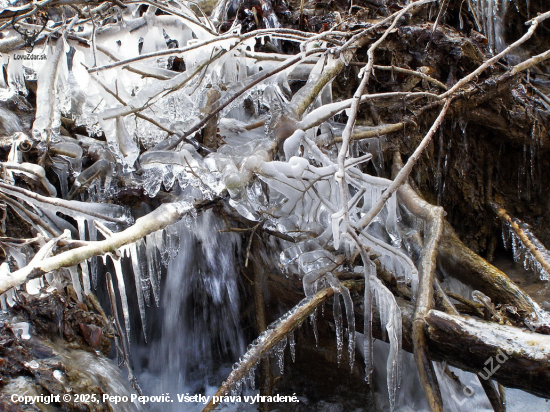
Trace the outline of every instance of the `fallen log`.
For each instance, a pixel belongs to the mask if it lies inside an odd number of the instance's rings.
[[[532,332],[515,326],[501,325],[466,316],[448,314],[432,308],[424,318],[424,326],[428,358],[434,361],[445,362],[452,366],[477,374],[481,380],[494,380],[507,387],[520,389],[538,396],[550,398],[550,336]],[[283,277],[270,270],[267,276],[271,299],[277,299],[283,306],[292,307],[303,297],[301,290],[301,280],[296,276]],[[413,353],[412,333],[415,308],[411,301],[396,297],[396,301],[400,308],[402,319],[402,349]],[[363,302],[361,290],[356,289],[354,300],[357,330],[362,333]],[[373,336],[377,339],[387,341],[387,334],[383,334],[380,325],[379,309],[373,304]],[[506,360],[499,364],[499,360]],[[330,311],[328,306],[324,309]]]
[[[427,339],[427,344],[430,356],[433,360],[444,361],[453,366],[475,373],[483,380],[493,379],[508,387],[521,389],[541,397],[550,397],[550,336],[527,331],[516,327],[488,322],[465,316],[452,315],[432,309],[425,318]]]
[[[501,271],[465,246],[456,234],[450,224],[445,221],[443,231],[438,248],[438,266],[443,269],[445,274],[452,276],[491,297],[493,301],[504,304],[512,304],[524,316],[537,311],[538,305],[523,291]]]

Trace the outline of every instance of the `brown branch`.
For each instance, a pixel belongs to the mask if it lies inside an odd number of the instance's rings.
[[[550,274],[550,262],[548,262],[537,246],[532,241],[518,223],[517,219],[511,217],[504,208],[495,203],[491,202],[490,204],[497,217],[509,226],[517,236],[533,258],[539,263],[546,272]]]
[[[203,412],[209,412],[214,411],[217,403],[214,402],[214,397],[220,397],[226,395],[236,383],[243,379],[251,368],[279,342],[287,336],[297,327],[322,303],[335,294],[333,288],[326,288],[313,295],[305,298],[292,309],[280,318],[273,327],[260,335],[257,340],[243,356],[237,367],[233,370],[204,409]],[[342,282],[347,288],[352,288],[357,284],[352,281]]]

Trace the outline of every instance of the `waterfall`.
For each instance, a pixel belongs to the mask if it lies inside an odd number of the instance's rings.
[[[176,224],[180,242],[179,252],[168,265],[162,287],[159,312],[153,321],[161,326],[151,332],[150,343],[141,348],[140,363],[145,366],[141,372],[141,381],[145,393],[155,394],[170,393],[173,398],[179,393],[202,394],[213,392],[226,376],[228,367],[244,352],[245,346],[239,319],[240,300],[238,292],[237,253],[240,248],[240,238],[235,234],[219,231],[225,228],[221,219],[209,210],[188,225],[183,220]],[[181,410],[182,405],[176,402],[167,409],[166,404],[162,405],[162,410]]]

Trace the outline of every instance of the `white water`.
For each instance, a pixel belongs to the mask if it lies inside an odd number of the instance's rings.
[[[240,322],[240,304],[236,256],[240,249],[239,236],[229,233],[218,233],[224,226],[221,219],[209,210],[194,220],[189,228],[182,220],[175,225],[179,239],[179,253],[168,265],[162,287],[158,312],[150,316],[149,343],[136,349],[135,363],[139,379],[146,395],[157,395],[169,392],[173,398],[177,394],[192,394],[213,395],[221,382],[228,376],[230,365],[246,350]],[[152,410],[176,411],[201,409],[201,405],[175,403],[152,405]]]

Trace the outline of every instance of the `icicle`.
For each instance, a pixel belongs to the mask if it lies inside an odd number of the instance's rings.
[[[138,254],[138,261],[140,266],[141,282],[141,288],[143,295],[145,304],[150,307],[151,301],[150,295],[151,293],[151,284],[148,271],[148,264],[146,252],[146,245],[144,239],[140,239],[140,240],[136,242],[136,247]]]
[[[132,243],[127,250],[132,263],[134,278],[139,309],[141,322],[145,341],[147,341],[146,324],[146,319],[145,306],[143,294],[142,281],[143,275],[141,271],[141,265],[139,259],[138,248],[136,243]]]
[[[178,255],[180,247],[180,239],[178,229],[176,225],[170,225],[165,229],[166,239],[166,248],[167,248],[170,260],[174,258]]]
[[[333,312],[335,324],[336,333],[337,351],[337,362],[339,366],[342,357],[343,341],[343,321],[340,302],[339,294],[335,294],[333,300]]]
[[[285,337],[275,345],[272,351],[274,355],[276,358],[278,367],[281,375],[283,375],[284,371],[284,351],[287,345],[287,337]]]
[[[161,262],[164,267],[167,267],[170,261],[170,254],[165,241],[165,230],[160,230],[152,234],[156,240],[155,241],[155,245],[158,250],[160,254]]]
[[[1,296],[0,294],[0,305],[2,312],[7,312],[8,308],[6,294],[2,294]]]
[[[290,349],[291,357],[293,363],[295,362],[296,352],[296,347],[295,349],[296,344],[295,340],[294,331],[292,331],[288,336],[289,341],[289,345]]]
[[[353,301],[350,294],[349,289],[344,286],[343,285],[341,295],[344,301],[345,308],[346,312],[348,332],[348,345],[349,361],[350,369],[353,370],[355,359],[355,318]]]
[[[110,255],[115,271],[117,279],[117,283],[123,314],[125,326],[126,334],[126,338],[129,344],[130,340],[130,315],[127,297],[124,279],[121,262],[121,260],[113,257],[114,256]]]
[[[371,384],[371,377],[373,369],[373,352],[372,329],[372,307],[371,284],[371,278],[374,278],[374,275],[376,268],[373,262],[369,260],[368,262],[365,262],[364,271],[365,284],[364,293],[364,333],[363,352],[365,364],[365,379],[368,384]]]
[[[153,233],[146,236],[146,251],[148,267],[149,277],[155,301],[157,308],[160,304],[160,276],[161,270],[157,255],[156,241],[156,237]]]
[[[313,329],[316,345],[316,347],[318,347],[319,341],[318,331],[317,324],[317,307],[309,317]]]
[[[97,284],[98,264],[97,257],[93,257],[89,259],[92,282],[92,285],[95,290],[97,288]],[[97,229],[94,224],[90,224],[89,226],[88,224],[88,229],[90,240],[91,241],[96,241],[97,239]]]
[[[255,390],[256,384],[256,365],[251,368],[250,369],[247,375],[246,379],[248,379],[251,389]]]
[[[88,262],[89,261],[85,260],[79,264],[81,269],[83,285],[85,295],[88,296],[91,290],[89,270],[88,267]],[[85,224],[86,220],[82,218],[77,218],[77,222],[80,240],[86,240],[85,233]],[[93,226],[90,224],[90,220],[88,220],[88,227]]]
[[[390,404],[390,409],[393,410],[395,406],[395,398],[398,385],[399,387],[400,371],[399,367],[400,363],[400,349],[402,336],[401,313],[393,295],[378,278],[372,277],[372,283],[373,289],[375,292],[376,301],[380,316],[381,328],[386,330],[390,343],[390,351],[388,355],[387,363],[386,367],[387,371],[387,380]]]
[[[79,277],[78,271],[76,266],[73,266],[68,268],[68,269],[70,273],[73,287],[77,295],[79,302],[83,302],[82,295],[82,290],[81,283]]]

